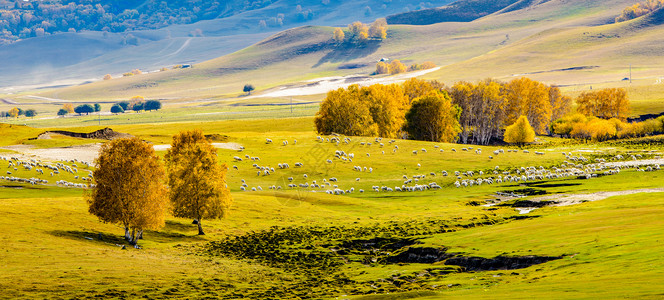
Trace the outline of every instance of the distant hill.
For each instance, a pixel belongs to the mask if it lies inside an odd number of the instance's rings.
[[[424,2],[417,0],[380,0],[332,1],[328,0],[196,1],[158,1],[154,0],[134,1],[67,0],[57,1],[44,1],[0,0],[0,40],[5,39],[5,45],[0,45],[0,61],[9,62],[0,73],[0,87],[79,83],[92,79],[99,79],[109,72],[114,77],[135,68],[151,71],[181,63],[197,63],[234,52],[255,43],[276,32],[304,25],[316,25],[344,27],[354,21],[370,22],[376,19],[400,12],[440,6],[450,3],[454,0],[435,0]],[[36,36],[35,30],[44,27],[43,36]],[[79,50],[88,47],[94,50],[87,53]],[[58,44],[57,50],[51,45]]]
[[[241,95],[243,85],[250,82],[257,88],[256,94],[273,88],[277,90],[292,83],[311,84],[312,78],[344,75],[365,76],[375,71],[376,61],[382,58],[399,59],[406,64],[432,61],[441,68],[437,71],[427,74],[426,78],[437,79],[449,84],[462,80],[474,81],[490,77],[506,80],[519,76],[526,76],[553,84],[576,84],[621,81],[629,64],[638,64],[642,76],[662,74],[664,66],[659,58],[664,50],[664,26],[658,26],[660,12],[627,22],[615,24],[614,19],[631,0],[570,1],[566,0],[533,1],[521,8],[513,6],[470,22],[439,23],[425,26],[390,25],[385,41],[353,45],[338,45],[332,41],[333,27],[305,26],[276,33],[251,46],[234,53],[196,64],[190,69],[165,71],[99,82],[41,93],[40,96],[75,100],[94,99],[125,99],[138,94],[151,98],[170,99],[217,99]]]
[[[443,22],[469,22],[504,9],[521,3],[520,7],[514,7],[514,11],[520,9],[532,4],[533,0],[460,0],[444,7],[432,8],[397,14],[386,17],[389,24],[426,25]]]

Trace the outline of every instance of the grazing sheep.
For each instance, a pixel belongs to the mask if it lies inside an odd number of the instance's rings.
[[[266,144],[272,143],[273,141],[271,139],[267,138],[266,139]]]

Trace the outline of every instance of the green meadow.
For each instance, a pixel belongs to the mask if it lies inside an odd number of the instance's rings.
[[[586,179],[569,178],[455,188],[453,171],[513,171],[521,167],[559,167],[566,159],[562,152],[592,159],[640,154],[643,159],[661,156],[662,148],[656,144],[583,144],[547,138],[528,148],[529,152],[506,146],[482,147],[481,155],[463,145],[414,141],[351,137],[349,144],[318,141],[311,117],[269,119],[246,119],[204,122],[160,122],[136,124],[130,121],[110,126],[116,131],[134,135],[155,144],[168,144],[174,131],[201,128],[205,134],[221,134],[224,143],[235,143],[246,147],[243,151],[219,148],[219,159],[229,166],[228,181],[234,200],[229,217],[219,220],[203,220],[207,235],[199,236],[191,220],[168,217],[164,229],[146,232],[139,251],[122,241],[122,228],[100,222],[87,212],[86,190],[56,186],[54,180],[77,182],[70,173],[44,177],[50,183],[38,185],[0,181],[0,237],[3,243],[3,270],[0,280],[3,298],[209,298],[332,298],[373,299],[494,297],[499,298],[609,298],[618,297],[661,298],[662,259],[659,245],[663,237],[663,193],[627,194],[568,206],[545,206],[523,215],[511,205],[517,200],[508,199],[498,206],[482,206],[496,199],[496,193],[534,189],[546,195],[625,191],[662,187],[663,171],[642,172],[627,168],[615,175]],[[394,261],[399,254],[421,248],[434,249],[455,257],[507,257],[539,256],[560,258],[544,263],[511,270],[470,270],[466,267],[436,262]],[[67,138],[28,140],[47,129],[4,124],[2,146],[22,144],[48,149],[84,143],[79,139]],[[426,175],[421,184],[436,182],[442,189],[410,192],[374,192],[372,186],[401,187],[405,176]],[[287,188],[290,176],[296,185],[335,177],[338,188],[355,191],[344,195],[327,195],[324,188]],[[86,118],[72,118],[68,131],[91,132],[99,126],[86,126]],[[355,154],[352,162],[345,162],[333,156],[336,149]],[[252,164],[275,167],[271,175],[258,175]],[[382,246],[363,248],[368,240],[382,241]],[[33,176],[34,171],[14,171],[19,178]],[[353,170],[353,166],[371,167],[372,173]],[[493,150],[519,150],[490,157]],[[276,168],[278,163],[289,163],[289,169]],[[240,190],[243,178],[248,186],[247,192]],[[18,154],[9,150],[0,154],[7,157]],[[142,114],[156,118],[162,112]],[[254,162],[245,156],[260,158]],[[282,186],[278,191],[269,186]]]

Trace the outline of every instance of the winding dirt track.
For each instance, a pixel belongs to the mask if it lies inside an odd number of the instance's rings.
[[[648,188],[646,189],[638,189],[619,191],[613,191],[599,192],[584,194],[561,194],[544,196],[531,199],[529,200],[534,201],[554,201],[559,202],[552,206],[565,206],[577,204],[581,203],[585,201],[596,201],[605,199],[610,197],[617,196],[634,194],[639,193],[651,193],[664,192],[664,188]]]

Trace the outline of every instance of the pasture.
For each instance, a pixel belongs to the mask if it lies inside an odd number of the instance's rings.
[[[316,136],[311,117],[268,119],[244,119],[208,122],[128,122],[110,126],[116,131],[137,136],[156,145],[169,144],[173,132],[197,128],[245,148],[241,151],[219,148],[219,159],[229,166],[228,181],[234,200],[228,219],[205,221],[207,236],[197,236],[192,220],[168,217],[164,229],[146,232],[140,249],[122,249],[122,228],[102,223],[88,213],[84,189],[54,184],[59,180],[83,184],[87,168],[77,161],[59,161],[64,166],[78,165],[78,173],[44,174],[47,185],[0,180],[0,233],[3,267],[0,283],[3,298],[29,297],[48,298],[206,298],[337,298],[368,299],[501,297],[582,298],[624,296],[654,299],[661,295],[662,261],[657,247],[663,236],[662,193],[635,193],[637,189],[661,188],[664,171],[655,169],[661,163],[662,143],[583,144],[543,137],[541,143],[522,149],[506,146],[477,146],[375,138]],[[86,143],[80,139],[27,140],[48,129],[4,124],[1,145],[30,144],[46,149]],[[587,194],[590,201],[594,192],[625,191],[623,195],[565,206],[547,205],[521,215],[519,201],[566,194]],[[24,178],[41,178],[34,169],[7,167],[1,159],[0,171]],[[100,127],[88,125],[84,118],[74,118],[67,130],[87,133]],[[474,257],[497,263],[500,270],[489,270],[466,263]],[[492,178],[492,183],[457,188],[454,182],[476,180]],[[517,269],[501,263],[499,257],[525,257]],[[29,162],[31,158],[7,149],[0,156]],[[621,167],[615,175],[604,175],[618,164],[641,163],[641,167]],[[496,178],[517,175],[530,179],[498,183]],[[555,168],[581,173],[557,177],[536,177],[557,174]],[[501,197],[496,192],[520,194],[526,197]],[[447,258],[458,258],[460,265],[444,264]],[[553,260],[531,266],[539,257]],[[337,189],[345,191],[343,195],[325,193]],[[588,179],[580,174],[598,174]],[[162,113],[150,113],[151,119]]]

